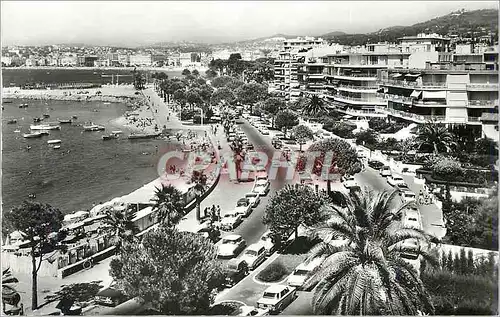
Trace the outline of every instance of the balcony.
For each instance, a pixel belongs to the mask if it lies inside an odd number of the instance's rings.
[[[338,63],[334,63],[333,65],[334,67],[351,68],[371,68],[369,69],[378,68],[385,68],[389,65],[387,63],[369,64],[354,64]]]
[[[499,85],[498,84],[484,83],[475,83],[471,84],[466,84],[467,90],[480,91],[498,91],[499,87]]]
[[[335,108],[338,112],[353,116],[357,116],[374,117],[385,117],[388,115],[387,114],[375,111],[365,110],[360,110],[348,108],[346,109],[342,109],[335,107]]]
[[[382,99],[397,102],[409,104],[411,104],[413,103],[413,99],[412,98],[398,95],[388,94],[377,93],[376,96]]]
[[[369,105],[386,105],[386,103],[384,100],[376,99],[368,99],[356,97],[352,97],[340,95],[336,94],[338,95],[333,95],[334,100],[350,104]]]
[[[322,79],[324,78],[324,74],[320,73],[321,74],[308,74],[308,77],[312,79]]]
[[[356,81],[376,81],[377,79],[376,75],[375,75],[372,77],[369,76],[364,74],[352,74],[348,75],[326,75],[337,79],[347,80]]]
[[[428,121],[434,120],[434,121],[443,123],[447,120],[445,116],[420,115],[416,114],[389,108],[381,107],[376,107],[376,110],[380,112],[384,112],[393,116],[401,118],[410,120],[414,122],[420,123],[424,123]]]
[[[469,100],[468,104],[467,105],[468,108],[494,108],[499,106],[499,100],[497,99],[495,100]]]
[[[383,81],[377,81],[377,83],[383,86],[393,86],[397,87],[410,88],[415,89],[413,88],[426,89],[443,89],[447,88],[447,87],[446,83],[429,82],[420,84],[416,82],[409,81],[389,80],[385,80]]]
[[[364,92],[369,92],[367,93],[373,92],[377,92],[375,91],[379,88],[376,86],[364,86],[346,85],[340,85],[336,88],[339,90],[347,91]]]
[[[468,118],[467,122],[470,123],[474,123],[481,124],[481,117],[474,117],[468,116]]]

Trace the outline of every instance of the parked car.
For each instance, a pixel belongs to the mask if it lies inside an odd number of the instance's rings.
[[[245,305],[246,306],[242,306],[238,309],[240,309],[238,316],[265,316],[269,315],[269,310],[267,309],[263,309],[257,308],[253,306],[249,306]]]
[[[266,260],[266,250],[263,244],[259,243],[255,243],[255,244],[250,245],[245,251],[242,257],[241,258],[246,261],[250,270],[253,270]]]
[[[272,146],[276,149],[281,149],[283,146],[283,142],[281,140],[277,139],[273,139],[271,142]]]
[[[325,258],[321,257],[322,258],[317,258],[312,261],[308,263],[302,263],[298,265],[291,275],[287,278],[287,284],[294,287],[301,288],[307,280],[311,277],[313,272],[317,267],[321,265]]]
[[[250,193],[245,194],[245,198],[247,198],[250,202],[251,206],[254,208],[258,206],[260,202],[260,195],[257,193],[252,192]]]
[[[393,175],[387,176],[387,183],[392,186],[396,186],[396,185],[401,183],[405,183],[404,178],[403,180],[402,176],[395,174],[391,174]]]
[[[255,182],[263,180],[267,181],[269,180],[267,172],[265,170],[263,171],[258,171],[255,178]]]
[[[243,198],[241,198],[237,201],[236,206],[234,210],[234,212],[242,216],[242,217],[246,217],[249,216],[252,210],[252,205],[249,199],[245,197]]]
[[[341,178],[341,181],[344,186],[344,187],[348,189],[352,187],[357,186],[357,182],[355,181],[354,176],[346,175]]]
[[[416,194],[409,190],[403,190],[405,191],[401,191],[401,198],[403,203],[404,203],[412,201],[416,201]]]
[[[358,158],[365,158],[367,157],[366,153],[363,149],[359,149],[358,148],[357,153]]]
[[[379,173],[382,177],[386,177],[391,175],[392,174],[391,170],[389,166],[383,166],[382,168],[381,166]]]
[[[368,166],[374,169],[378,170],[384,166],[385,165],[381,162],[376,160],[369,160],[368,162]]]
[[[269,256],[276,251],[277,247],[273,240],[271,236],[271,231],[269,230],[263,234],[261,238],[261,242],[264,246],[266,249],[267,256]]]
[[[269,130],[267,128],[263,128],[259,130],[262,135],[269,135]]]
[[[252,192],[257,193],[261,196],[266,196],[270,189],[270,182],[266,180],[259,180],[255,182],[253,187]]]
[[[231,258],[237,256],[246,246],[246,242],[241,236],[236,234],[232,234],[224,237],[221,244],[218,248],[218,257],[223,258]]]
[[[407,209],[404,213],[403,222],[402,221],[403,226],[407,228],[411,228],[421,230],[423,229],[422,222],[422,220],[420,212],[417,208],[409,208],[411,209]]]
[[[220,240],[221,236],[220,230],[213,226],[209,226],[201,228],[197,232],[197,234],[199,234],[206,238],[210,239],[213,243],[215,243]]]
[[[285,137],[286,136],[282,133],[277,133],[275,136],[276,139],[283,140]]]
[[[268,309],[272,313],[277,313],[281,311],[285,308],[297,297],[296,293],[296,289],[292,287],[283,285],[272,285],[265,290],[262,297],[257,301],[257,307],[261,309]]]
[[[233,259],[232,259],[227,262],[226,273],[226,278],[225,285],[228,287],[232,287],[248,275],[249,272],[248,265],[244,260],[237,258]]]
[[[220,225],[223,230],[233,230],[239,225],[243,222],[242,216],[235,211],[232,211],[227,213],[222,217]]]
[[[395,185],[395,189],[396,189],[401,192],[404,191],[408,191],[410,190],[408,185],[407,184],[403,182],[404,183],[399,183]]]

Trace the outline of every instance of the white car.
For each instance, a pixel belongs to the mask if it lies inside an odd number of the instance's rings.
[[[260,202],[260,195],[258,193],[254,193],[253,192],[245,194],[245,198],[247,198],[250,202],[251,206],[254,208],[258,206]]]
[[[222,229],[227,230],[232,230],[236,228],[237,226],[243,222],[242,216],[235,211],[233,211],[225,214],[222,218],[220,224]]]
[[[246,217],[250,215],[252,208],[252,204],[249,199],[245,197],[246,198],[241,198],[237,201],[236,206],[234,210],[235,213],[241,215],[242,217]]]
[[[237,256],[246,246],[246,241],[239,235],[233,234],[227,236],[222,239],[222,243],[218,248],[218,257],[223,258],[231,258]]]
[[[423,229],[420,211],[416,208],[411,208],[413,209],[406,210],[404,214],[403,222],[403,226],[406,228],[411,228],[421,230]]]
[[[315,259],[308,263],[302,263],[298,266],[296,268],[291,275],[287,278],[287,284],[294,287],[301,288],[307,280],[311,277],[314,270],[322,264],[325,259],[324,257],[320,257]]]
[[[392,174],[391,170],[389,166],[382,166],[384,167],[380,168],[379,174],[383,177],[390,176]]]
[[[268,175],[266,171],[258,170],[255,178],[255,182],[263,180],[267,181],[269,180]]]
[[[255,182],[253,187],[252,192],[257,193],[261,196],[266,196],[270,189],[270,182],[265,180],[259,180]]]
[[[263,128],[259,130],[262,135],[269,135],[269,130],[267,128]]]
[[[416,194],[409,190],[402,190],[400,194],[401,196],[402,202],[404,203],[412,201],[416,201]]]
[[[281,285],[272,285],[265,290],[262,297],[257,301],[257,307],[263,309],[268,309],[272,312],[276,313],[281,311],[289,305],[297,296],[295,288],[289,286]]]
[[[357,182],[355,180],[354,176],[346,175],[341,178],[341,181],[345,188],[349,189],[349,188],[357,186]]]
[[[246,306],[242,306],[238,309],[240,309],[238,316],[265,316],[269,315],[269,310],[267,309],[260,309],[253,306],[249,306],[245,305]]]
[[[269,230],[263,234],[261,238],[261,242],[264,246],[266,248],[267,256],[269,256],[276,251],[276,245],[271,237],[271,231]]]
[[[242,257],[240,258],[243,260],[247,263],[250,270],[254,270],[256,268],[262,263],[265,261],[267,253],[265,248],[263,244],[257,243],[250,245],[245,251]]]
[[[405,182],[401,175],[393,174],[389,176],[387,176],[387,183],[392,186],[395,186],[399,184],[404,184]]]

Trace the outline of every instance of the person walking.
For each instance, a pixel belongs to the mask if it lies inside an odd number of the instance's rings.
[[[221,220],[221,209],[219,204],[217,207],[217,218],[220,223]]]

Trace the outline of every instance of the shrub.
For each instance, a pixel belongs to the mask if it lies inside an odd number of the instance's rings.
[[[257,275],[257,279],[260,280],[264,282],[275,282],[279,281],[284,277],[290,273],[283,264],[279,262],[275,262],[270,264]]]
[[[359,132],[355,134],[356,142],[357,145],[363,145],[371,149],[375,148],[374,147],[378,142],[378,135],[375,131],[368,129],[369,130],[364,130]]]
[[[456,179],[463,175],[464,171],[460,164],[457,160],[449,158],[441,157],[437,157],[432,164],[433,177],[437,179],[450,180]]]
[[[214,315],[227,316],[227,315],[231,316],[235,316],[239,314],[239,308],[241,304],[233,302],[224,302],[215,305],[211,307],[207,313],[207,315]]]
[[[349,139],[354,138],[353,132],[352,131],[356,129],[356,125],[350,124],[350,123],[334,121],[335,122],[328,122],[323,125],[323,129],[324,129],[342,138],[346,138]]]
[[[395,133],[403,128],[404,128],[408,125],[403,123],[395,121],[389,122],[382,118],[374,118],[370,119],[369,124],[370,129],[372,129],[377,132],[386,134]]]

